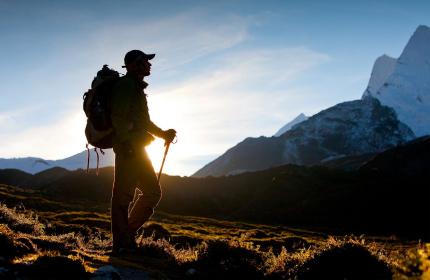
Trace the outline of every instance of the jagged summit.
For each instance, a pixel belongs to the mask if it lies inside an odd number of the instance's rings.
[[[408,42],[401,55],[398,59],[402,62],[410,62],[421,64],[426,64],[430,59],[430,28],[424,25],[420,25],[416,30]]]
[[[384,54],[376,59],[372,71],[368,86],[365,91],[364,96],[378,94],[378,90],[379,90],[386,80],[394,71],[397,61],[396,59]]]
[[[430,134],[430,28],[421,24],[416,30],[409,40],[401,55],[397,60],[384,56],[380,57],[376,60],[368,86],[363,95],[363,97],[370,95],[378,99],[382,104],[393,108],[397,114],[399,119],[410,127],[417,136],[421,136]]]
[[[308,118],[305,114],[301,113],[295,118],[291,121],[286,124],[273,135],[276,137],[278,137],[284,133],[289,130],[295,125],[304,121],[308,119]]]
[[[430,27],[429,27],[425,25],[419,25],[417,28],[416,32],[428,32],[430,31]]]

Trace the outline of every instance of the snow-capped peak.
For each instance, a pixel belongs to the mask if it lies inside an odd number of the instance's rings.
[[[276,137],[278,137],[284,133],[289,130],[295,125],[304,121],[308,119],[308,117],[302,113],[295,118],[291,121],[286,124],[273,135]]]
[[[394,108],[398,116],[399,120],[408,125],[414,132],[418,136],[422,136],[430,133],[430,28],[422,25],[418,27],[408,42],[399,58],[395,60],[382,56],[376,61],[369,84],[363,96],[369,95],[379,99],[382,104]]]
[[[416,30],[410,39],[398,60],[403,63],[426,64],[429,68],[430,58],[430,28],[421,24]]]
[[[376,59],[372,70],[371,75],[368,86],[364,94],[364,96],[375,94],[377,94],[378,91],[383,85],[386,80],[394,71],[397,61],[396,59],[384,54]]]

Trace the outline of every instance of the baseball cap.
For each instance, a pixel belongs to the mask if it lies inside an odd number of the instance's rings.
[[[139,59],[145,58],[149,60],[153,59],[155,56],[155,54],[147,54],[139,50],[132,50],[128,52],[127,52],[124,58],[124,63],[125,65],[121,67],[125,68],[127,64],[129,64]]]

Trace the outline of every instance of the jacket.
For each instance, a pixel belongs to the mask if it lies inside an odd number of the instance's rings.
[[[160,137],[163,135],[163,131],[151,121],[148,108],[146,95],[144,91],[148,84],[144,81],[140,81],[135,77],[129,73],[119,79],[119,81],[114,86],[112,95],[111,114],[112,125],[114,130],[113,143],[114,148],[120,144],[127,143],[148,145],[153,139],[153,135]]]

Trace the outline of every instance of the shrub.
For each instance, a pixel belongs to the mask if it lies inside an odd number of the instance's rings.
[[[386,279],[392,279],[392,274],[388,266],[368,251],[364,246],[352,243],[347,243],[337,247],[333,247],[322,251],[316,254],[301,266],[298,272],[299,279],[377,279],[381,280]]]
[[[259,279],[263,278],[262,266],[263,262],[262,255],[257,251],[250,248],[244,248],[240,242],[230,242],[219,240],[214,240],[210,241],[204,242],[197,248],[198,257],[197,261],[189,263],[184,267],[196,269],[195,277],[206,279],[220,279],[224,278],[247,279]]]

